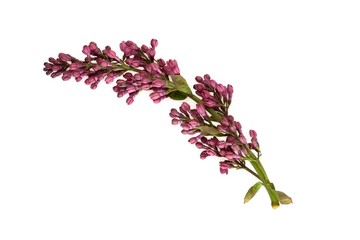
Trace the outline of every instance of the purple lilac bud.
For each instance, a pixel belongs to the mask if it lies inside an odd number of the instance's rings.
[[[176,109],[172,108],[169,114],[171,116],[169,117],[176,118],[177,118],[181,116],[181,115]]]
[[[180,120],[176,119],[172,119],[171,123],[173,124],[171,125],[178,125],[180,122]]]
[[[241,154],[239,155],[243,155],[240,153],[242,153],[240,145],[238,143],[234,143],[232,144],[227,142],[227,144],[229,144],[231,148],[232,151]]]
[[[205,159],[210,156],[218,156],[218,155],[215,151],[211,149],[207,149],[207,150],[202,151],[200,155],[201,160],[202,159]]]
[[[220,149],[225,149],[228,145],[229,144],[225,141],[222,140],[217,143],[217,147]]]
[[[188,141],[189,143],[193,144],[197,143],[202,135],[200,133],[199,135],[195,137],[191,137]]]
[[[195,79],[198,83],[194,85],[195,93],[201,97],[203,102],[206,107],[211,108],[220,112],[226,115],[231,102],[232,95],[233,89],[231,85],[225,86],[221,84],[218,84],[215,80],[211,79],[210,75],[207,74],[202,77],[198,76]]]
[[[72,70],[76,70],[81,68],[85,65],[81,62],[74,62],[70,65],[69,69]]]
[[[88,57],[86,58],[90,58],[91,54],[93,56],[98,56],[102,55],[102,53],[100,49],[98,48],[96,43],[92,42],[91,41],[89,45],[85,45],[83,48],[83,53]]]
[[[165,66],[163,68],[164,73],[168,75],[178,75],[180,74],[180,70],[179,68],[176,60],[170,60],[168,61],[167,61]]]
[[[207,149],[207,147],[203,144],[200,142],[198,142],[195,144],[197,148],[202,149]]]
[[[162,59],[161,58],[157,60],[157,63],[160,68],[163,68],[166,64],[166,62]]]
[[[207,158],[209,155],[208,156],[207,151],[202,151],[200,154],[200,159],[202,159],[202,160]]]
[[[232,99],[233,91],[234,93],[233,86],[229,84],[228,86],[227,84],[227,91],[228,97],[228,101],[231,101]]]
[[[249,130],[249,134],[251,138],[256,138],[257,136],[257,134],[255,130]]]
[[[157,78],[161,78],[161,77],[163,73],[160,68],[159,65],[154,62],[152,63],[151,63],[145,66],[145,70],[151,75]]]
[[[160,88],[164,86],[165,84],[165,82],[160,80],[154,80],[151,85],[153,88]]]
[[[221,125],[225,126],[223,127],[228,127],[230,125],[229,121],[227,117],[223,117],[220,121],[221,123]]]
[[[228,170],[231,168],[233,168],[233,165],[227,161],[223,161],[219,163],[220,169],[220,173],[223,174],[228,174]]]
[[[180,111],[183,113],[188,115],[188,113],[190,110],[190,105],[188,103],[184,102],[183,102],[180,107]]]
[[[241,135],[240,138],[240,142],[245,145],[247,144],[247,141],[244,135]]]
[[[226,174],[227,176],[228,172],[228,169],[225,169],[220,167],[220,173],[222,174]]]
[[[141,49],[143,52],[149,56],[150,60],[154,60],[154,57],[156,53],[156,50],[155,50],[158,44],[158,41],[156,39],[152,39],[150,43],[151,47],[149,48],[148,46],[144,45],[142,45]]]
[[[150,45],[151,43],[152,48],[156,48],[158,45],[158,40],[156,39],[152,39]]]
[[[134,102],[134,98],[131,96],[130,96],[126,99],[126,103],[129,105],[130,105]]]
[[[69,70],[71,71],[67,71],[63,72],[62,79],[65,81],[70,80],[72,76],[72,72],[74,71]]]
[[[137,55],[138,53],[139,48],[136,44],[131,41],[122,41],[120,44],[120,48],[123,52],[126,57],[128,57],[132,55]]]
[[[212,108],[222,106],[220,105],[213,100],[211,99],[204,99],[203,102],[206,107]]]
[[[97,59],[96,60],[96,61],[101,68],[104,68],[112,66],[112,64],[106,60],[104,59],[99,58]]]
[[[60,54],[58,56],[60,60],[65,62],[69,61],[73,60],[72,59],[71,55],[62,53],[58,53]]]
[[[85,45],[84,44],[82,52],[88,57],[90,57],[90,53],[91,51],[89,46]]]
[[[147,46],[146,45],[142,45],[141,47],[141,51],[144,51],[142,52],[147,53],[148,52],[150,48]]]
[[[259,144],[257,138],[257,134],[254,130],[250,130],[249,133],[249,134],[251,138],[251,148],[257,150],[259,148]]]
[[[106,46],[105,49],[104,51],[103,49],[103,53],[107,56],[112,59],[114,59],[120,62],[121,60],[116,54],[113,50],[111,50],[110,46]]]
[[[109,73],[105,79],[105,82],[108,84],[113,82],[115,78],[117,78],[120,74],[117,72],[113,72]]]
[[[156,89],[150,94],[150,98],[154,101],[152,102],[157,103],[161,102],[161,100],[165,99],[167,97],[167,93],[166,90],[159,88],[160,89]]]
[[[196,105],[196,109],[198,113],[201,117],[207,117],[207,115],[204,105],[200,103],[199,103],[197,104]]]

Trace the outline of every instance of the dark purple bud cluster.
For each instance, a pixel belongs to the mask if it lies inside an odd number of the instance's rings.
[[[116,83],[113,89],[119,98],[127,94],[129,95],[126,101],[129,105],[134,101],[134,97],[142,90],[152,90],[150,97],[156,104],[168,96],[168,91],[167,83],[172,81],[170,76],[181,74],[176,60],[165,61],[162,59],[155,59],[156,49],[158,42],[156,39],[152,39],[149,47],[143,44],[141,48],[131,41],[124,41],[120,43],[120,48],[123,53],[122,59],[118,57],[114,51],[107,45],[104,50],[100,50],[94,42],[83,47],[83,52],[86,56],[84,60],[79,60],[68,54],[60,53],[57,59],[53,58],[49,58],[49,62],[44,63],[44,71],[53,78],[62,75],[62,80],[68,80],[73,77],[76,81],[80,81],[85,78],[85,84],[90,85],[91,89],[96,89],[99,83],[103,80],[108,84],[117,79]],[[122,75],[124,79],[118,79]]]
[[[128,105],[129,104],[133,103],[135,96],[142,90],[150,90],[154,91],[150,95],[151,99],[156,103],[160,102],[163,99],[167,96],[166,89],[164,88],[165,84],[165,80],[157,79],[153,80],[145,71],[140,71],[134,74],[129,72],[125,73],[123,76],[124,79],[117,80],[117,85],[112,88],[117,94],[119,98],[126,94],[130,95],[129,96],[126,101]]]
[[[233,90],[232,85],[224,86],[211,79],[209,75],[205,75],[204,78],[198,77],[195,80],[199,83],[193,86],[196,92],[201,98],[196,105],[196,108],[192,109],[188,103],[183,102],[179,109],[179,111],[173,108],[169,114],[172,119],[172,125],[180,124],[183,134],[196,135],[190,138],[189,142],[198,148],[203,150],[200,155],[201,160],[211,156],[216,156],[226,159],[220,162],[220,172],[227,174],[229,168],[241,168],[245,166],[244,158],[249,157],[249,151],[254,150],[259,152],[259,146],[256,137],[256,131],[250,130],[251,143],[248,142],[241,129],[241,124],[234,120],[233,116],[227,114],[231,101]],[[215,116],[209,117],[209,112],[215,112],[220,119],[213,119]]]
[[[44,63],[45,66],[44,71],[53,78],[61,75],[64,81],[73,78],[77,81],[81,81],[86,76],[85,84],[90,85],[91,89],[96,89],[100,81],[104,80],[108,84],[114,81],[114,79],[122,75],[126,70],[117,65],[121,60],[108,45],[102,52],[97,46],[96,43],[92,42],[90,44],[83,47],[83,52],[86,56],[83,62],[77,59],[68,54],[60,53],[57,59],[49,58],[49,62]]]
[[[204,105],[207,107],[212,108],[217,111],[227,115],[227,111],[229,106],[230,106],[233,93],[233,89],[232,85],[227,85],[227,88],[223,85],[218,83],[214,80],[207,74],[202,77],[198,76],[194,79],[199,83],[194,85],[195,93],[201,97]]]

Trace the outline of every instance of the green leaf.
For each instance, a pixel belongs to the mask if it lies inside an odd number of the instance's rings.
[[[185,79],[180,75],[170,75],[171,81],[167,82],[167,88],[168,88],[167,92],[170,98],[174,100],[183,100],[187,98],[188,96],[192,94],[192,92]]]
[[[187,95],[185,93],[178,91],[173,91],[169,93],[169,97],[174,100],[183,100],[187,98]]]
[[[175,85],[174,89],[172,90],[176,91],[179,91],[186,94],[191,95],[192,93],[192,92],[185,79],[180,75],[172,75],[170,76],[172,81]]]
[[[252,199],[258,191],[262,185],[262,182],[258,182],[256,183],[251,187],[249,189],[245,196],[244,201],[244,203],[246,203]]]
[[[210,126],[201,126],[197,128],[200,130],[202,135],[205,136],[223,136],[223,134],[217,130],[217,128]]]
[[[280,191],[276,191],[277,194],[280,202],[282,204],[289,204],[293,203],[291,197],[288,196],[284,193]]]

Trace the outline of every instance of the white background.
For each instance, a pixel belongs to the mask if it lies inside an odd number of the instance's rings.
[[[1,42],[0,113],[0,239],[240,239],[360,239],[358,228],[360,210],[359,203],[359,128],[360,28],[359,1],[177,1],[64,1],[3,1],[0,5]],[[218,159],[199,160],[200,151],[187,142],[188,136],[181,135],[179,126],[171,126],[168,114],[170,108],[178,106],[178,102],[165,101],[155,106],[146,93],[138,95],[133,105],[127,106],[124,99],[117,99],[110,86],[102,84],[94,91],[84,84],[72,81],[64,82],[59,78],[52,79],[41,70],[46,59],[63,51],[82,59],[82,46],[94,40],[102,48],[109,45],[120,54],[119,43],[123,40],[131,40],[139,44],[149,44],[152,37],[159,40],[157,57],[177,59],[183,76],[193,85],[195,76],[209,73],[217,82],[233,84],[235,91],[231,112],[242,124],[245,131],[253,128],[257,131],[263,154],[262,162],[275,186],[292,197],[295,203],[272,210],[264,188],[247,204],[243,205],[243,197],[247,190],[256,180],[247,172],[231,171],[228,176],[219,174]]]

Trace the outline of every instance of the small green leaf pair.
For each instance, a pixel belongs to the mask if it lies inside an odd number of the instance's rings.
[[[251,187],[249,189],[244,198],[244,203],[246,203],[250,201],[256,194],[259,190],[263,184],[262,182],[257,182]],[[292,199],[284,193],[280,191],[276,191],[276,195],[278,199],[281,204],[290,204],[292,203]],[[277,205],[276,207],[278,207]]]

